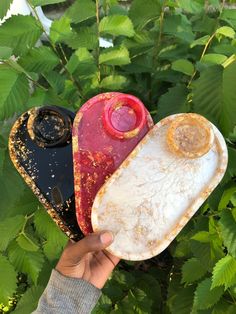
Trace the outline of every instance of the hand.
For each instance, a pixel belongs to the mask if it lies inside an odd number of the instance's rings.
[[[108,252],[103,250],[113,242],[113,236],[111,232],[107,231],[102,231],[104,232],[90,234],[78,242],[73,244],[70,240],[63,252],[61,257],[55,269],[60,272],[62,275],[75,278],[80,278],[85,280],[89,282],[99,289],[103,287],[111,273],[119,261],[119,258],[114,256]]]

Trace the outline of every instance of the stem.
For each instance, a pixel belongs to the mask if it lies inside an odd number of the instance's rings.
[[[155,65],[157,58],[158,50],[161,44],[162,37],[163,25],[165,10],[164,12],[165,8],[166,2],[165,0],[163,3],[161,12],[159,22],[159,33],[157,43],[155,48],[154,46],[153,57],[153,64]]]
[[[214,38],[216,34],[216,32],[214,32],[210,37],[205,45],[201,55],[200,58],[199,62],[200,61],[201,61],[206,53],[206,52],[209,47],[209,46]],[[189,88],[192,83],[193,79],[194,79],[197,72],[196,68],[190,79],[187,87]]]
[[[99,61],[100,50],[99,37],[100,39],[99,24],[100,20],[99,19],[99,0],[96,0],[96,15],[97,31],[98,44],[97,51],[97,59],[98,75],[98,79],[99,83],[101,79],[101,72]]]
[[[34,83],[34,84],[45,91],[47,91],[49,90],[36,81],[24,70],[23,74],[24,73],[26,75],[27,79]],[[0,61],[4,64],[5,64],[13,69],[19,73],[23,73],[15,67],[13,66],[12,62],[10,62],[7,60],[2,60],[4,61]]]
[[[43,26],[43,25],[40,20],[38,15],[30,0],[28,0],[28,2],[37,19],[38,23],[39,22],[41,29],[45,35],[47,39],[53,50],[58,57],[60,61],[60,63],[62,67],[68,74],[71,80],[75,86],[77,90],[77,92],[80,98],[83,98],[82,89],[80,85],[75,79],[71,73],[69,72],[65,66],[65,65],[61,59],[61,56],[59,55],[55,45],[51,40]],[[68,62],[64,51],[61,45],[59,43],[59,47],[61,51],[66,63]]]

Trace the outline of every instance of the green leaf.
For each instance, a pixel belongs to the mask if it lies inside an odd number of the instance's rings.
[[[184,59],[180,59],[173,62],[171,68],[176,71],[183,73],[190,76],[194,73],[194,68],[193,64],[189,61]]]
[[[20,74],[5,65],[0,64],[0,92],[1,96],[0,101],[0,120],[6,119],[11,116],[16,112],[23,111],[26,103],[29,96],[29,87],[28,82],[24,74]]]
[[[183,85],[176,85],[175,87],[169,88],[168,92],[160,97],[158,105],[158,109],[157,113],[158,119],[161,119],[169,115],[177,113],[183,112],[186,110],[185,105],[187,98],[188,93],[188,89]]]
[[[179,0],[178,3],[180,8],[181,8],[186,12],[193,14],[197,14],[202,12],[204,10],[204,6],[203,4],[196,0]]]
[[[26,233],[21,233],[17,238],[16,240],[20,247],[25,250],[27,251],[34,252],[38,250],[39,248],[40,247],[36,244],[34,242],[29,236],[29,235],[24,234]]]
[[[124,46],[116,46],[118,47],[108,48],[102,51],[99,57],[99,62],[100,64],[113,65],[123,65],[128,64],[132,61],[130,61],[129,53],[128,49]]]
[[[224,285],[226,289],[231,286],[235,284],[236,284],[236,259],[234,258],[229,255],[227,255],[217,262],[213,270],[212,283],[212,288],[219,286]]]
[[[229,253],[235,258],[236,258],[236,222],[230,210],[223,210],[222,213],[221,218],[219,222],[221,229],[223,241],[228,250]]]
[[[5,256],[0,255],[0,279],[1,277],[0,284],[0,303],[3,303],[8,304],[8,298],[13,296],[12,295],[15,291],[17,287],[17,277],[16,279],[17,274],[14,268],[9,262]]]
[[[14,211],[14,215],[18,215],[20,213],[17,207],[17,211],[15,208],[16,203],[20,198],[22,196],[25,189],[25,184],[24,186],[23,180],[17,172],[9,158],[6,153],[2,175],[0,177],[0,189],[1,193],[0,202],[0,218],[2,221],[7,217],[11,216],[13,210],[11,210],[13,207]]]
[[[207,278],[203,280],[203,281],[199,283],[195,292],[194,300],[194,304],[193,307],[197,309],[207,309],[211,307],[218,302],[222,295],[224,291],[223,287],[218,287],[211,289],[211,285],[212,283],[210,278]]]
[[[80,47],[84,47],[88,49],[95,49],[98,45],[99,42],[98,39],[95,28],[93,27],[81,27],[75,32],[71,33],[71,34],[72,35],[65,39],[65,43],[70,47],[73,49],[76,49]]]
[[[27,290],[21,298],[16,307],[14,311],[15,314],[21,314],[32,313],[37,307],[38,301],[42,294],[45,288],[46,287],[40,286],[32,286],[31,288],[27,289]]]
[[[65,79],[67,78],[56,71],[52,71],[50,72],[49,72],[45,75],[44,76],[45,78],[54,90],[59,94],[63,92],[65,85]]]
[[[209,243],[210,241],[210,236],[209,232],[205,231],[202,231],[198,232],[191,237],[191,239],[204,243]]]
[[[202,278],[205,273],[206,273],[207,269],[205,269],[197,258],[191,258],[184,263],[182,267],[182,283],[186,282],[187,283],[191,283]]]
[[[44,248],[44,252],[48,259],[50,260],[54,260],[59,257],[60,254],[66,243],[67,243],[68,239],[65,234],[62,233],[62,232],[49,215],[45,210],[46,209],[39,209],[39,210],[35,212],[34,219],[34,223],[37,231],[41,237],[47,240],[43,247]]]
[[[216,30],[216,34],[219,34],[224,36],[233,39],[235,35],[235,33],[234,29],[231,29],[233,28],[227,26],[223,26]]]
[[[7,20],[0,28],[0,40],[1,46],[4,46],[12,48],[15,55],[22,55],[26,53],[30,48],[34,46],[42,33],[42,31],[38,23],[35,18],[31,16],[16,15]]]
[[[163,30],[164,34],[167,34],[179,39],[186,43],[191,44],[194,40],[195,35],[194,34],[192,30],[192,26],[186,15],[184,15],[179,13],[175,15],[167,15],[164,20]]]
[[[96,16],[96,7],[95,3],[91,0],[75,0],[75,1],[65,13],[65,16],[70,18],[73,23],[79,23],[88,19]]]
[[[236,9],[232,8],[228,9],[224,8],[224,11],[223,9],[221,16],[220,14],[220,19],[225,21],[231,26],[235,29],[236,29]]]
[[[187,314],[191,313],[192,305],[193,305],[194,291],[195,287],[193,286],[187,286],[189,287],[179,289],[179,286],[178,289],[180,291],[176,291],[175,294],[175,298],[174,298],[172,307],[171,312],[173,314]]]
[[[209,35],[205,35],[205,36],[199,38],[195,40],[191,43],[190,48],[192,48],[199,45],[206,45],[206,44],[208,41],[210,37]]]
[[[50,37],[51,39],[54,43],[59,42],[63,42],[73,34],[72,31],[71,27],[70,25],[71,21],[68,17],[64,16],[62,16],[59,20],[55,20],[52,24],[50,30]]]
[[[6,148],[0,148],[0,176],[2,174],[4,163],[6,151]]]
[[[17,270],[26,274],[31,278],[35,285],[37,282],[37,280],[44,263],[44,259],[43,254],[39,251],[35,252],[31,252],[23,250],[18,244],[15,240],[9,245],[8,250],[8,254],[10,262],[14,265]]]
[[[12,0],[1,0],[0,11],[0,19],[2,19],[6,14],[9,9],[11,4],[14,1]]]
[[[203,115],[207,118],[215,123],[220,125],[224,133],[227,134],[231,131],[236,122],[236,94],[234,90],[234,82],[236,70],[236,61],[224,69],[223,67],[219,66],[212,66],[201,73],[200,78],[194,82],[193,87],[193,98],[194,108],[196,112]]]
[[[0,222],[0,237],[1,241],[0,242],[0,251],[4,251],[7,247],[10,241],[14,239],[18,234],[22,228],[24,224],[25,220],[24,216],[20,215],[18,215],[14,217],[7,218]]]
[[[227,59],[227,57],[225,55],[213,53],[208,53],[210,54],[205,54],[201,60],[201,62],[209,64],[223,64]]]
[[[149,22],[159,18],[161,11],[161,6],[160,1],[156,0],[150,0],[145,2],[145,5],[143,1],[144,0],[133,0],[129,11],[129,15],[134,24],[135,27],[143,28]]]
[[[115,270],[112,275],[112,279],[119,284],[122,288],[127,289],[129,289],[133,287],[135,283],[135,278],[133,274],[127,271],[121,270]]]
[[[29,53],[20,59],[19,63],[26,71],[30,72],[43,73],[48,72],[52,70],[58,65],[60,61],[58,57],[56,55],[51,49],[51,48],[44,46],[40,46],[42,47],[31,49]]]
[[[12,48],[8,47],[0,47],[0,60],[4,60],[9,59],[12,54],[12,50],[13,52]]]
[[[38,6],[42,6],[51,4],[55,4],[59,3],[66,2],[66,0],[32,0],[30,1],[34,7]]]
[[[132,37],[134,34],[134,30],[133,25],[129,17],[120,15],[111,15],[113,16],[108,16],[103,18],[100,22],[99,27],[99,32],[103,34],[109,34],[115,36],[124,35],[122,36]]]
[[[94,59],[92,55],[87,49],[88,48],[79,48],[71,57],[69,61],[66,66],[69,72],[72,74],[76,71],[76,74],[80,76],[90,76],[90,75],[95,73],[97,69],[97,67]]]
[[[93,309],[92,314],[100,314],[111,313],[112,307],[112,302],[108,296],[104,294],[102,294],[95,308]]]
[[[227,207],[227,206],[231,200],[231,199],[235,192],[236,194],[236,186],[234,185],[224,190],[223,194],[219,203],[218,209],[220,210],[228,208]]]
[[[100,86],[101,88],[109,90],[121,90],[127,83],[127,78],[125,76],[119,75],[111,75],[106,77],[101,81]]]

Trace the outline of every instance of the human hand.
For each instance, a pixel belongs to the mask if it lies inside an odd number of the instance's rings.
[[[103,250],[113,242],[113,236],[111,232],[107,231],[102,231],[104,232],[90,234],[78,242],[76,243],[69,241],[63,252],[61,257],[55,269],[60,272],[62,275],[75,278],[83,279],[89,282],[99,289],[103,287],[111,273],[120,260],[119,258],[114,256],[108,252]]]

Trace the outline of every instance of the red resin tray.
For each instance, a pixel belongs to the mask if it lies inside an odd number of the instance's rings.
[[[76,213],[78,223],[82,231],[85,235],[92,232],[91,217],[91,209],[96,195],[98,191],[105,182],[114,172],[132,151],[153,125],[153,122],[148,112],[141,101],[137,98],[131,95],[113,92],[98,95],[92,98],[84,104],[76,115],[73,126],[73,154],[75,193]]]

